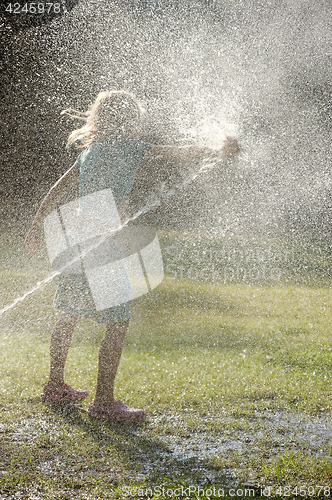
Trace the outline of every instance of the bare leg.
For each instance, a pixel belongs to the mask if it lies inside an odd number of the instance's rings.
[[[98,378],[97,381],[96,395],[94,401],[94,405],[103,408],[111,405],[114,401],[114,397],[113,393],[114,387],[114,381],[119,364],[122,351],[124,338],[129,325],[129,321],[119,323],[111,323],[107,324],[105,335],[102,341],[99,353]]]
[[[50,376],[48,384],[57,387],[63,387],[64,383],[64,368],[73,332],[76,325],[79,319],[80,318],[70,313],[61,312],[62,313],[56,323],[52,332],[50,348]]]

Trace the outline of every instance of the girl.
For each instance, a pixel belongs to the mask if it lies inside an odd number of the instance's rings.
[[[79,197],[98,191],[111,188],[120,216],[127,202],[137,169],[142,161],[159,157],[173,161],[188,161],[212,157],[222,158],[235,156],[241,150],[235,138],[227,137],[221,150],[190,146],[183,147],[156,145],[143,142],[139,139],[144,109],[134,95],[123,90],[101,92],[87,112],[74,116],[87,122],[84,126],[70,134],[67,146],[75,143],[84,148],[75,163],[52,187],[42,202],[25,241],[26,250],[30,257],[34,257],[43,240],[43,224],[45,219],[59,204],[65,192],[75,184],[79,186]],[[146,417],[143,410],[129,407],[119,400],[114,401],[114,382],[120,359],[125,335],[131,318],[129,302],[101,311],[96,310],[88,284],[83,274],[77,275],[61,274],[53,306],[62,309],[51,336],[50,353],[50,376],[42,395],[44,401],[62,402],[82,400],[88,396],[87,391],[73,389],[68,383],[64,383],[64,367],[73,331],[80,317],[90,317],[101,323],[106,323],[106,331],[100,347],[96,392],[94,400],[89,406],[88,415],[107,420],[142,420]]]

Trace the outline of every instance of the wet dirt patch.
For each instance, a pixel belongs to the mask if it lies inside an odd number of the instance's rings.
[[[278,411],[253,411],[249,414],[235,419],[233,415],[227,414],[216,416],[208,415],[201,418],[197,430],[192,430],[188,420],[193,414],[186,414],[149,417],[149,427],[134,433],[138,438],[147,437],[152,428],[157,428],[159,440],[167,446],[167,453],[160,457],[158,462],[149,464],[147,460],[142,460],[142,466],[146,473],[140,477],[146,477],[157,465],[161,467],[171,460],[179,467],[178,473],[190,462],[193,469],[201,470],[201,479],[213,481],[220,479],[220,473],[233,484],[237,482],[237,471],[235,467],[216,471],[211,467],[213,459],[223,454],[234,453],[244,458],[262,451],[272,456],[282,453],[286,450],[297,450],[316,457],[332,458],[332,419],[329,415],[323,416],[310,416],[304,413],[291,413],[285,410]],[[259,478],[252,475],[245,483],[254,484]]]
[[[258,453],[262,453],[267,457],[277,456],[279,452],[297,451],[315,457],[332,458],[332,419],[329,414],[314,416],[299,412],[295,413],[284,410],[244,411],[234,412],[226,411],[217,415],[209,414],[200,417],[196,412],[184,412],[180,414],[151,415],[143,426],[129,426],[123,430],[127,442],[131,442],[136,451],[132,464],[127,464],[126,479],[137,481],[152,480],[163,477],[183,476],[198,473],[200,482],[208,481],[231,486],[238,484],[240,479],[238,462],[222,468],[215,465],[215,460],[221,456],[236,456],[244,461]],[[59,422],[33,417],[16,422],[8,422],[0,425],[1,440],[13,442],[17,445],[26,445],[38,444],[47,448],[51,456],[46,460],[42,460],[35,466],[38,474],[45,477],[55,475],[68,474],[77,480],[82,481],[89,477],[108,474],[110,478],[119,476],[120,470],[116,470],[111,457],[98,462],[95,469],[93,460],[78,469],[74,459],[65,463],[59,452],[55,453],[55,444],[59,445],[63,431]],[[255,472],[249,472],[244,483],[250,485],[258,484],[261,478]],[[106,428],[97,424],[98,438],[102,441],[106,435]],[[71,434],[74,438],[79,430],[73,425]],[[161,444],[157,448],[152,446],[152,442]],[[5,475],[6,471],[1,469],[0,474]]]

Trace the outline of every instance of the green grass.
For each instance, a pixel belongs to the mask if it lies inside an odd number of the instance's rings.
[[[13,494],[20,490],[22,497],[59,498],[123,498],[123,486],[139,487],[166,484],[173,488],[194,483],[208,486],[208,478],[213,474],[212,484],[227,488],[232,484],[252,484],[259,492],[259,485],[330,485],[332,481],[331,440],[317,443],[306,435],[302,441],[292,435],[294,428],[287,419],[275,421],[275,416],[282,415],[326,421],[331,418],[331,377],[332,353],[331,316],[332,296],[327,269],[330,260],[328,246],[321,244],[319,270],[304,264],[318,253],[307,250],[282,268],[283,278],[273,283],[258,283],[245,280],[218,282],[208,275],[197,281],[188,278],[192,267],[205,269],[196,259],[190,262],[186,256],[168,257],[172,272],[156,290],[132,303],[133,320],[128,332],[116,382],[116,395],[131,405],[145,408],[148,420],[140,425],[123,425],[91,421],[80,408],[42,404],[39,395],[48,375],[50,331],[58,313],[51,307],[56,283],[48,284],[6,313],[1,320],[0,347],[0,441],[0,493]],[[88,389],[92,401],[96,380],[98,351],[104,327],[83,319],[75,332],[66,367],[66,378],[73,386]],[[6,293],[2,304],[7,304],[47,274],[49,270],[43,257],[30,264],[20,252],[8,251],[0,277]],[[209,239],[204,247],[202,238],[163,231],[160,236],[163,247],[168,247],[180,239],[185,247],[191,238],[204,252],[218,243]],[[202,451],[204,442],[211,448],[216,441],[233,442],[239,439],[246,443],[239,452],[232,444],[210,454]],[[169,452],[174,444],[185,448],[183,455]],[[268,242],[273,249],[282,241]],[[182,278],[174,271],[181,267]]]

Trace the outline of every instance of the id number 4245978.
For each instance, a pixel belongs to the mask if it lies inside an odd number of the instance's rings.
[[[60,3],[49,3],[47,2],[43,3],[40,2],[36,3],[27,3],[23,4],[17,3],[10,3],[6,5],[5,11],[13,14],[42,14],[54,12],[54,13],[67,12],[65,5],[61,5]]]

